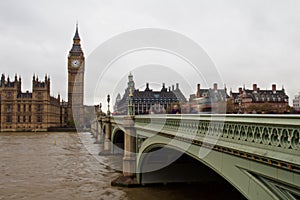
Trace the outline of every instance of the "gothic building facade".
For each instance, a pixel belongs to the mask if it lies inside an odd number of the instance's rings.
[[[22,93],[21,88],[21,78],[16,75],[13,81],[11,80],[3,74],[1,78],[0,87],[0,131],[46,131],[52,128],[65,127],[75,123],[77,127],[82,127],[85,121],[84,116],[84,109],[89,107],[83,105],[84,93],[84,80],[85,60],[83,52],[81,48],[80,39],[78,31],[78,27],[77,25],[73,40],[73,44],[68,56],[68,64],[67,68],[68,76],[68,102],[62,101],[59,94],[57,98],[50,95],[50,78],[46,75],[43,81],[34,75],[32,79],[32,92],[27,91]]]
[[[133,75],[131,73],[128,77],[128,85],[122,98],[120,94],[118,94],[115,102],[114,109],[114,113],[122,115],[128,114],[128,107],[129,97],[130,91],[132,91],[133,97],[134,111],[136,115],[156,113],[156,114],[163,113],[170,113],[174,105],[180,106],[182,104],[186,102],[186,99],[179,88],[178,82],[175,89],[174,84],[172,87],[166,88],[164,82],[160,91],[154,91],[149,87],[149,83],[146,83],[146,87],[144,91],[139,91],[141,90],[135,88],[135,84],[133,79]]]
[[[0,114],[1,112],[0,121],[0,131],[45,131],[52,127],[63,127],[66,123],[66,118],[65,116],[67,108],[61,100],[59,94],[57,98],[50,95],[50,78],[46,76],[44,80],[39,80],[38,77],[33,76],[32,83],[32,92],[27,91],[22,93],[21,88],[21,78],[16,75],[14,80],[12,82],[9,77],[6,79],[4,73],[1,78],[0,89]]]

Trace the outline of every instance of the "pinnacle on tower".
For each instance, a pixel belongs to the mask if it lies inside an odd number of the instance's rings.
[[[83,54],[80,43],[80,40],[78,28],[78,24],[76,24],[76,28],[74,37],[73,38],[73,45],[69,53],[71,53],[68,55],[79,56],[83,56]]]
[[[78,23],[76,23],[76,29],[75,34],[73,40],[75,41],[76,40],[80,40],[79,34],[78,31]]]

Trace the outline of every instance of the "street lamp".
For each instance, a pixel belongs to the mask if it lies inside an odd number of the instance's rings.
[[[102,103],[100,101],[99,108],[100,118],[102,115]]]
[[[108,93],[107,97],[108,107],[107,114],[109,117],[111,113],[110,110],[110,96]]]
[[[134,114],[133,96],[132,88],[130,88],[129,99],[128,110],[128,114],[131,116],[135,115]]]

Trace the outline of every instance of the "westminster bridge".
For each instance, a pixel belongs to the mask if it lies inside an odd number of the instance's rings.
[[[193,115],[149,115],[127,116],[99,116],[92,123],[92,134],[96,137],[96,142],[104,143],[102,153],[123,154],[123,175],[114,183],[127,185],[134,184],[180,182],[192,182],[202,180],[213,180],[217,178],[221,178],[234,187],[248,199],[300,199],[300,116],[294,115],[247,115],[195,114]]]

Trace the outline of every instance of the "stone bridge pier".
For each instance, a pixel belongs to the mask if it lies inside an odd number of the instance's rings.
[[[95,126],[96,126],[97,131],[95,136],[96,138],[95,144],[101,144],[103,139],[102,140],[103,134],[102,126],[103,124],[101,116],[97,116],[97,121]]]
[[[110,153],[111,151],[111,132],[112,134],[111,129],[111,118],[108,114],[105,118],[105,133],[104,146],[104,150],[106,153]]]
[[[124,126],[125,130],[124,137],[125,141],[124,142],[124,148],[123,167],[123,176],[126,177],[130,177],[130,179],[134,178],[136,174],[136,131],[134,127],[134,117],[132,116],[126,116],[124,119]]]
[[[122,116],[122,122],[121,126],[124,131],[121,132],[124,139],[123,143],[124,147],[123,151],[123,175],[112,182],[112,185],[125,186],[130,186],[137,185],[136,174],[136,151],[137,153],[136,144],[136,130],[134,126],[134,116]],[[107,116],[99,116],[97,120],[93,120],[91,125],[92,129],[91,130],[94,136],[96,134],[96,143],[103,143],[103,150],[99,152],[99,155],[107,155],[114,154],[113,148],[118,148],[114,142],[112,137],[113,129],[117,129],[118,124],[112,120],[111,116],[105,115]]]

